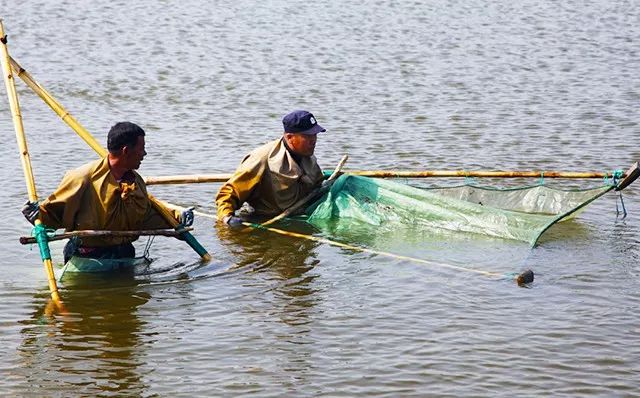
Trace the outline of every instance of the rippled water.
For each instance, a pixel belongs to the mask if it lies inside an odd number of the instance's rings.
[[[216,229],[206,217],[197,218],[195,235],[215,258],[204,267],[182,242],[157,238],[152,247],[153,275],[69,280],[61,287],[68,316],[50,315],[46,279],[36,250],[18,245],[17,237],[30,232],[18,209],[27,197],[5,94],[0,98],[0,129],[3,133],[0,209],[3,217],[0,299],[0,391],[7,396],[236,396],[640,396],[640,329],[638,189],[633,186],[624,192],[629,215],[624,221],[615,217],[616,198],[612,193],[595,202],[576,221],[555,227],[533,251],[523,243],[478,237],[447,238],[423,234],[392,248],[396,253],[426,259],[430,264],[360,252],[262,231],[249,234]],[[101,141],[114,122],[129,119],[146,128],[148,153],[140,171],[146,175],[231,172],[247,151],[280,134],[280,116],[297,107],[311,110],[328,132],[320,137],[317,152],[321,165],[328,170],[347,152],[351,169],[543,169],[608,171],[627,167],[640,156],[634,141],[638,134],[640,9],[634,1],[414,2],[184,1],[0,1],[11,54]],[[64,171],[96,156],[21,82],[17,82],[38,190],[43,197],[55,188]],[[154,195],[179,205],[196,205],[201,212],[213,213],[214,184],[150,187]],[[537,280],[528,288],[517,288],[513,281],[439,267],[442,263],[505,274],[533,268]],[[355,242],[385,249],[373,231],[353,231]],[[51,244],[58,263],[63,244]],[[314,233],[299,224],[290,226],[300,232]]]

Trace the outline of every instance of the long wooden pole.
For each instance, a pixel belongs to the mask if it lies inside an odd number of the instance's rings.
[[[68,125],[101,157],[107,156],[107,151],[58,101],[32,78],[30,74],[13,59],[11,59],[11,66],[17,75]],[[179,227],[179,223],[167,208],[163,202],[149,194],[148,196],[150,201],[154,207],[169,224],[174,228]],[[179,234],[201,257],[205,261],[209,261],[211,257],[204,247],[199,243],[193,235],[186,231]]]
[[[611,177],[611,173],[599,172],[568,172],[548,170],[510,171],[486,171],[480,170],[476,171],[468,170],[433,170],[429,171],[347,171],[346,173],[354,175],[381,178],[423,178],[438,177],[443,178],[460,177],[497,178],[555,178],[582,179]]]
[[[346,170],[345,174],[378,178],[454,178],[458,177],[495,178],[541,178],[568,179],[602,179],[606,177],[611,177],[612,173],[600,172],[567,172],[547,170],[545,171],[485,171],[447,170],[411,171],[351,170],[353,171]],[[192,184],[193,183],[219,183],[226,182],[233,174],[198,174],[196,175],[182,175],[145,177],[146,185]]]
[[[4,31],[2,20],[0,20],[0,38],[1,46],[3,75],[9,100],[15,132],[20,154],[25,180],[27,187],[29,201],[33,202],[37,202],[38,198],[25,134],[14,79],[9,60],[10,58],[7,45],[7,38]],[[46,271],[50,293],[53,300],[57,303],[61,304],[61,300],[55,278],[46,233],[39,217],[35,221],[36,233],[36,237],[40,250],[41,257]]]
[[[194,230],[190,227],[189,227],[180,230],[166,229],[144,230],[123,231],[101,230],[80,230],[56,234],[52,236],[48,236],[48,241],[53,241],[67,239],[74,237],[99,237],[112,236],[121,237],[156,236],[179,237],[181,232]],[[36,238],[23,236],[18,239],[21,244],[31,244],[36,243]]]

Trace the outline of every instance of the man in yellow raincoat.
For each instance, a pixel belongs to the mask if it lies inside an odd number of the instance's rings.
[[[147,195],[146,186],[141,176],[136,172],[146,154],[145,147],[145,131],[135,123],[121,122],[114,125],[108,133],[108,153],[107,157],[89,163],[67,173],[54,193],[40,204],[29,202],[23,207],[23,214],[32,224],[38,216],[46,227],[55,229],[64,228],[68,231],[81,230],[111,230],[115,231],[172,228],[170,224],[154,209]],[[135,257],[135,250],[132,243],[136,237],[123,237],[103,236],[69,240],[64,250],[65,263],[72,255],[95,258],[128,258]],[[185,219],[193,220],[191,214],[185,214]],[[181,220],[182,215],[174,214],[177,220]]]
[[[286,115],[283,119],[284,132],[283,136],[254,150],[245,157],[233,175],[220,189],[216,197],[218,220],[230,225],[239,225],[243,220],[234,213],[246,202],[253,210],[252,215],[268,217],[278,215],[304,197],[321,183],[324,177],[322,171],[313,155],[318,133],[326,131],[317,122],[313,114],[303,110],[297,110]]]

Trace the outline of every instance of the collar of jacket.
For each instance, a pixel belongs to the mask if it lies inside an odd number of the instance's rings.
[[[301,165],[301,162],[303,158],[303,156],[296,154],[288,145],[283,136],[281,139],[283,144],[287,151],[298,165]]]

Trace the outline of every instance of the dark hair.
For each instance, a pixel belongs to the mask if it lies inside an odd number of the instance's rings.
[[[112,126],[108,133],[107,144],[109,152],[114,153],[118,152],[122,148],[126,146],[128,147],[133,146],[137,143],[137,138],[140,136],[145,136],[144,130],[136,124],[129,122],[120,122]]]

